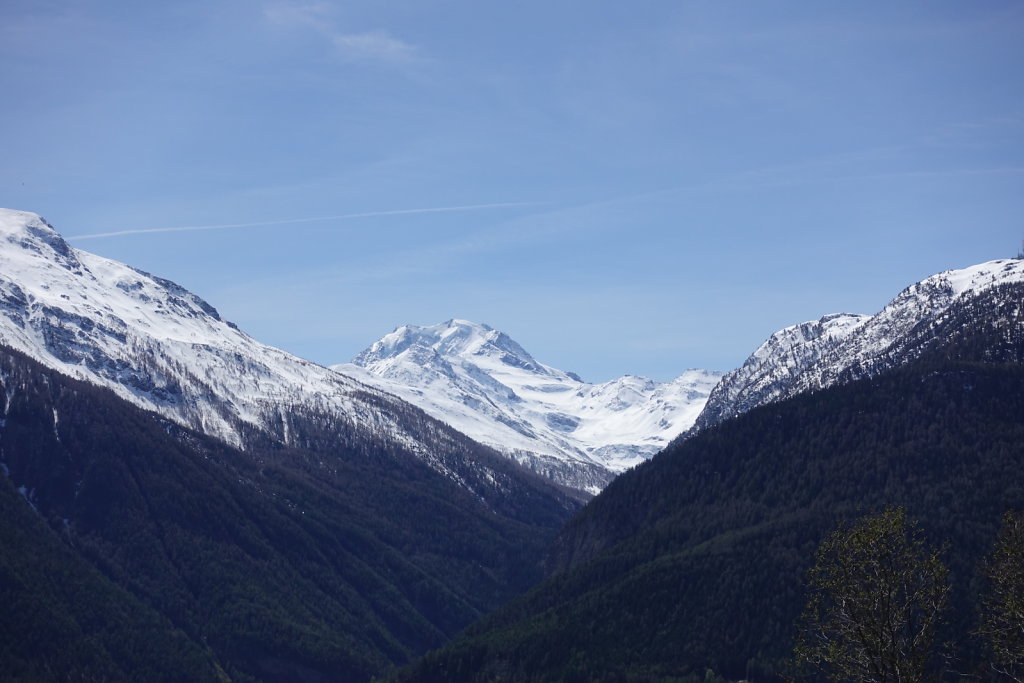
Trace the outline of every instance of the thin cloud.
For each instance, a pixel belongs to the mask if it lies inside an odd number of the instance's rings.
[[[382,260],[355,268],[347,268],[341,273],[335,268],[316,271],[304,270],[302,282],[280,281],[273,286],[280,288],[300,290],[307,287],[327,287],[419,275],[449,268],[463,258],[485,253],[492,253],[524,245],[538,245],[585,232],[591,237],[610,228],[603,222],[610,219],[613,224],[622,224],[630,210],[626,205],[635,198],[629,197],[553,209],[537,214],[514,218],[450,241],[409,249],[389,250]],[[551,204],[537,202],[528,205],[542,206]]]
[[[287,27],[300,26],[326,32],[332,29],[330,18],[331,7],[325,3],[280,3],[270,4],[263,7],[263,16],[270,23],[280,27]]]
[[[330,216],[293,218],[270,221],[207,225],[133,229],[68,236],[68,239],[77,240],[103,238],[127,235],[175,232],[216,230],[273,226],[385,216],[423,214],[482,210],[531,206],[537,206],[537,202],[509,202],[499,203],[392,210],[353,213]]]
[[[402,63],[411,63],[419,60],[419,55],[416,47],[392,36],[383,30],[357,34],[337,35],[333,37],[333,44],[343,56],[351,60],[370,60],[395,64]]]
[[[416,46],[399,38],[384,30],[375,30],[363,32],[346,32],[340,29],[332,15],[332,8],[324,2],[309,3],[276,3],[263,6],[263,16],[269,23],[282,28],[302,28],[320,35],[323,39],[331,44],[341,57],[348,61],[373,62],[398,66],[411,64],[423,61],[419,50]]]

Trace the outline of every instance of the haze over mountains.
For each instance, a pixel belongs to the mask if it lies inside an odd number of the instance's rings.
[[[590,385],[574,374],[542,364],[506,334],[481,324],[456,319],[429,327],[402,326],[373,344],[351,362],[328,369],[261,343],[222,319],[212,306],[176,284],[70,246],[36,214],[6,210],[0,213],[0,271],[1,341],[60,371],[114,390],[122,398],[239,447],[256,433],[289,445],[293,432],[289,417],[295,410],[328,413],[419,453],[443,473],[451,467],[411,433],[393,415],[403,409],[389,397],[398,396],[459,431],[555,481],[592,494],[604,487],[615,475],[648,458],[692,427],[699,430],[768,402],[863,377],[906,362],[920,352],[921,336],[958,297],[1022,278],[1022,261],[1004,260],[939,274],[909,287],[876,315],[835,314],[778,331],[739,368],[725,375],[709,370],[689,370],[669,383],[632,376]]]

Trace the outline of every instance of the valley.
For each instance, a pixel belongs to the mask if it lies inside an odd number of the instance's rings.
[[[596,385],[538,361],[504,332],[460,318],[427,327],[400,326],[345,364],[324,367],[263,344],[223,319],[214,307],[175,283],[69,246],[57,231],[34,213],[0,212],[0,486],[4,649],[0,653],[12,679],[282,680],[507,681],[580,680],[703,681],[708,670],[729,680],[779,680],[785,673],[814,548],[835,525],[893,504],[904,507],[938,543],[949,541],[953,599],[945,635],[962,644],[955,660],[963,672],[983,669],[983,646],[971,638],[982,564],[1003,511],[1024,508],[1024,260],[1004,259],[937,274],[908,287],[876,314],[832,314],[775,332],[732,372],[689,370],[667,383],[629,375]]]

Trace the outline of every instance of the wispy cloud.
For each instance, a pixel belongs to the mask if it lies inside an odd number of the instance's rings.
[[[515,205],[548,207],[540,212],[511,218],[450,240],[408,249],[390,248],[376,256],[363,254],[358,267],[349,267],[341,271],[334,266],[320,270],[305,269],[297,280],[289,276],[273,285],[282,289],[328,288],[367,282],[417,276],[451,269],[455,264],[482,254],[492,254],[523,247],[535,247],[584,235],[591,239],[628,222],[633,213],[633,200],[653,195],[639,195],[635,197],[615,198],[577,205],[552,207],[551,203],[541,202]]]
[[[370,60],[394,64],[411,63],[419,60],[419,54],[417,48],[392,36],[384,31],[373,31],[368,33],[350,34],[341,34],[333,36],[333,43],[342,55],[351,60]]]
[[[276,3],[265,5],[263,9],[263,16],[269,23],[282,27],[293,27],[297,26],[311,28],[320,31],[330,31],[332,27],[330,6],[322,2],[313,3]]]
[[[340,56],[349,61],[364,61],[397,66],[408,65],[422,61],[422,56],[418,47],[397,37],[382,29],[359,32],[348,32],[340,29],[333,13],[333,8],[325,3],[276,3],[263,6],[263,16],[268,22],[281,28],[299,28],[314,32],[330,43]]]
[[[329,216],[292,218],[266,221],[239,223],[151,228],[127,229],[107,232],[68,236],[68,239],[78,240],[104,238],[127,235],[174,232],[219,230],[296,224],[354,219],[371,217],[471,211],[530,206],[536,206],[537,202],[507,202],[498,203],[377,211],[353,213]]]

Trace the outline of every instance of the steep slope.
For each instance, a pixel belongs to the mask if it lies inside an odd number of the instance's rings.
[[[563,529],[550,558],[555,573],[539,587],[476,624],[452,643],[390,679],[400,681],[703,680],[707,667],[731,679],[778,680],[792,644],[794,622],[804,603],[803,578],[821,538],[839,522],[889,504],[904,505],[936,542],[948,541],[954,591],[947,637],[959,643],[954,669],[981,674],[985,664],[971,640],[979,561],[989,551],[1002,512],[1024,506],[1024,283],[989,286],[955,300],[928,323],[906,337],[905,351],[915,359],[878,375],[764,405],[674,444],[656,457],[616,479]]]
[[[4,608],[0,612],[0,660],[3,664],[3,677],[8,680],[127,680],[134,678],[151,681],[218,680],[216,659],[205,645],[195,642],[163,616],[97,570],[73,550],[32,509],[8,478],[0,475],[0,596]]]
[[[599,384],[587,384],[575,375],[540,363],[509,336],[486,325],[455,319],[434,326],[402,326],[373,344],[349,363],[331,367],[403,398],[473,438],[498,449],[531,468],[566,485],[596,493],[616,474],[646,460],[692,424],[720,375],[707,370],[690,370],[671,382],[661,383],[643,377],[627,376]]]
[[[504,467],[492,468],[493,458],[468,456],[462,435],[436,424],[413,432],[420,419],[408,419],[414,412],[405,402],[330,370],[254,340],[223,319],[211,305],[176,284],[110,260],[70,247],[52,227],[36,214],[2,209],[0,213],[0,343],[21,351],[51,368],[110,390],[135,405],[244,449],[268,441],[295,447],[298,417],[340,425],[365,440],[385,441],[414,454],[484,500],[504,500],[500,482],[511,476]]]
[[[944,312],[957,301],[975,296],[1000,285],[1024,281],[1024,260],[1006,258],[962,269],[943,272],[908,287],[875,316],[839,314],[784,329],[774,334],[751,355],[740,368],[726,374],[712,392],[703,411],[696,421],[694,431],[711,426],[756,407],[796,395],[877,374],[912,361],[920,350],[911,340],[927,333],[925,329],[938,323]]]
[[[408,451],[314,416],[293,415],[296,448],[268,442],[243,452],[124,401],[106,389],[63,376],[16,351],[0,348],[0,598],[0,654],[6,675],[25,680],[227,680],[360,681],[450,638],[470,621],[528,587],[539,578],[542,549],[572,508],[543,481],[532,487],[510,462],[461,436],[461,451],[495,461],[491,469],[507,498],[482,500]],[[408,433],[445,428],[410,407]]]

